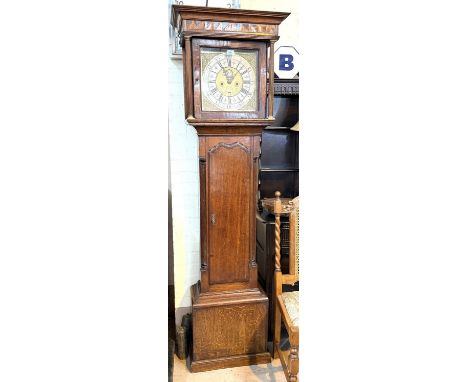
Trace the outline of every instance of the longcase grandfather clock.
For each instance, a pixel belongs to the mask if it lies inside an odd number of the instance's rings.
[[[201,246],[201,280],[192,287],[193,344],[191,351],[191,370],[195,372],[213,369],[270,362],[270,355],[267,351],[268,298],[257,283],[256,244],[256,198],[258,183],[258,166],[262,129],[274,122],[273,113],[274,44],[278,39],[279,25],[290,13],[174,5],[172,11],[172,24],[177,29],[183,50],[184,99],[186,121],[197,129],[199,143]]]

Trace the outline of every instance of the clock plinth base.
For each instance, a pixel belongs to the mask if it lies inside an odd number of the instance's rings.
[[[212,293],[200,293],[199,284],[195,284],[192,288],[192,314],[193,336],[191,356],[191,371],[195,372],[247,365],[266,363],[271,361],[270,355],[267,351],[268,298],[262,290],[258,288],[235,291]]]

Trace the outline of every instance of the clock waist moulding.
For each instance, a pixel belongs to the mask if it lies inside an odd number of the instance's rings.
[[[278,33],[279,25],[290,13],[173,5],[172,10],[172,24],[178,31],[183,51],[184,100],[186,121],[197,130],[199,141],[201,265],[200,281],[192,287],[192,345],[189,358],[191,370],[195,372],[237,366],[270,362],[270,355],[267,351],[268,298],[257,282],[255,215],[261,136],[262,129],[274,122],[273,113],[274,44],[279,38]]]

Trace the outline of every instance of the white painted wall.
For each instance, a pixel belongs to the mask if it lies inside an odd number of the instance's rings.
[[[169,128],[169,141],[170,175],[172,195],[173,236],[174,248],[174,277],[176,324],[179,325],[183,314],[191,310],[190,286],[196,283],[200,276],[200,234],[199,215],[198,140],[195,129],[187,124],[184,117],[182,60],[169,58],[168,68],[169,94],[169,112],[168,116]],[[241,0],[241,7],[247,9],[256,9],[293,12],[280,27],[280,41],[276,44],[297,46],[299,1],[265,0]]]
[[[275,47],[283,45],[293,46],[300,52],[299,29],[299,0],[241,0],[241,8],[255,10],[263,10],[283,12],[289,12],[291,13],[281,24],[279,28],[280,39],[275,43]]]
[[[182,60],[169,58],[169,71],[168,75],[169,85],[169,113],[168,117],[169,127],[169,143],[170,171],[172,194],[172,204],[174,256],[174,277],[176,320],[179,325],[182,314],[188,309],[178,309],[191,306],[190,293],[190,286],[198,281],[200,264],[199,247],[199,197],[198,164],[198,140],[195,129],[187,124],[184,118]]]

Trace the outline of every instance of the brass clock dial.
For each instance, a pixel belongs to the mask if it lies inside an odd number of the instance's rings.
[[[211,48],[202,48],[200,52],[201,58],[201,62],[202,84],[201,88],[202,98],[202,111],[246,111],[244,112],[256,111],[258,107],[257,84],[258,52],[254,50],[220,49]]]

